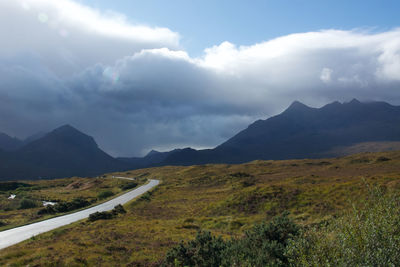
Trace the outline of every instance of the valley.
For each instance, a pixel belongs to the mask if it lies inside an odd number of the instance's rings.
[[[239,237],[247,230],[257,223],[270,221],[273,217],[286,211],[290,212],[290,218],[300,225],[307,227],[323,225],[351,210],[353,205],[359,205],[365,201],[370,187],[378,186],[388,194],[398,194],[400,189],[400,152],[363,153],[338,158],[255,161],[239,165],[213,164],[190,166],[167,166],[130,171],[129,176],[162,180],[160,185],[151,192],[144,195],[134,202],[124,205],[127,213],[110,220],[100,220],[92,222],[85,220],[54,230],[0,251],[0,265],[31,265],[50,266],[50,263],[62,266],[80,266],[84,265],[97,266],[152,266],[161,264],[167,251],[181,241],[193,239],[199,229],[208,230],[222,238]],[[120,176],[129,175],[121,171]],[[86,255],[80,254],[83,249]]]

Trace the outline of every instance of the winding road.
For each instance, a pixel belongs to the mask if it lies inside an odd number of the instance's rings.
[[[112,210],[116,205],[120,204],[122,205],[146,192],[159,184],[159,180],[151,180],[146,184],[108,201],[93,207],[70,214],[57,217],[39,222],[7,230],[0,232],[0,249],[2,249],[18,243],[30,238],[33,236],[58,228],[89,217],[89,215],[95,212],[99,212]]]

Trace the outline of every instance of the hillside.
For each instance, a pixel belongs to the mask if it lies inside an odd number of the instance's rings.
[[[379,185],[387,192],[400,193],[400,151],[379,153],[365,153],[339,158],[313,159],[274,161],[254,161],[246,164],[234,165],[221,164],[180,167],[169,166],[131,171],[129,175],[161,179],[162,183],[151,194],[147,194],[137,202],[126,205],[127,213],[115,219],[92,222],[82,222],[58,229],[4,250],[0,251],[0,265],[14,264],[19,265],[45,265],[52,262],[62,266],[80,265],[99,266],[154,266],[164,258],[166,252],[182,240],[191,240],[199,229],[207,229],[226,238],[232,236],[239,236],[256,223],[268,221],[274,216],[286,211],[291,211],[290,217],[301,225],[320,225],[350,209],[353,203],[363,202],[369,190],[368,186]],[[118,173],[122,176],[127,174]]]
[[[126,164],[117,160],[110,156],[100,149],[93,138],[68,125],[64,125],[41,137],[12,152],[2,154],[4,158],[0,167],[0,175],[4,180],[19,179],[57,178],[61,177],[82,176],[93,176],[112,171],[126,169]]]
[[[16,138],[10,137],[9,135],[0,132],[0,149],[7,151],[11,151],[16,149],[20,147],[21,146],[23,142],[20,140]]]
[[[361,143],[370,142],[383,143],[400,141],[400,107],[381,102],[362,103],[354,99],[348,103],[333,102],[320,108],[311,108],[295,100],[285,111],[278,115],[265,120],[258,120],[245,129],[214,149],[202,150],[185,150],[167,157],[162,164],[187,165],[210,163],[242,163],[257,159],[268,160],[330,157],[338,154],[346,154],[346,147],[355,146]],[[379,150],[376,144],[374,151],[387,149],[384,144]]]

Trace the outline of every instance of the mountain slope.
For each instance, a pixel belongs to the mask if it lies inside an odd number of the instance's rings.
[[[43,137],[28,144],[13,153],[9,153],[6,158],[7,162],[3,165],[2,173],[3,179],[18,178],[30,179],[63,177],[78,176],[92,176],[101,174],[106,172],[126,169],[127,165],[115,159],[107,154],[99,148],[93,138],[83,133],[68,125],[65,125],[47,134]],[[5,165],[9,168],[4,170]]]
[[[325,156],[335,156],[328,152],[339,146],[344,147],[365,142],[400,141],[400,107],[393,106],[383,102],[362,103],[354,99],[350,102],[342,104],[338,102],[331,103],[321,108],[312,108],[296,101],[286,109],[283,113],[265,120],[258,120],[244,130],[214,149],[197,151],[183,151],[165,159],[164,164],[184,165],[208,163],[239,163],[259,159],[275,159],[314,158]]]
[[[10,137],[9,135],[0,132],[0,149],[7,151],[12,151],[18,148],[22,145],[22,141],[16,138]]]

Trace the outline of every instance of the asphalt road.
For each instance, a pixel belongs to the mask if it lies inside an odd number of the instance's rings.
[[[159,180],[150,180],[149,183],[106,202],[90,208],[70,214],[23,226],[0,232],[0,249],[16,244],[37,235],[72,223],[89,217],[89,215],[95,212],[99,212],[112,210],[117,204],[124,204],[136,197],[146,192],[159,184]]]

